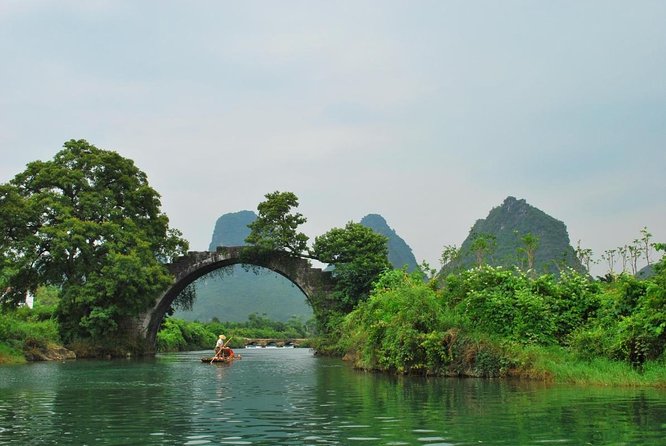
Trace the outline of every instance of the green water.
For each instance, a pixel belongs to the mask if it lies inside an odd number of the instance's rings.
[[[208,365],[197,360],[206,352],[161,355],[149,360],[80,361],[0,367],[0,445],[192,445],[215,444],[252,445],[415,445],[431,446],[484,444],[527,445],[559,444],[582,445],[666,445],[666,392],[650,389],[608,389],[469,379],[430,379],[391,377],[354,371],[341,361],[314,357],[308,349],[254,349],[240,351],[243,359],[230,365]]]

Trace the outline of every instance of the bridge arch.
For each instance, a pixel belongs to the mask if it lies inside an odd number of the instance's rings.
[[[147,349],[155,352],[157,332],[166,313],[178,295],[190,284],[199,278],[213,271],[233,265],[240,264],[266,268],[279,274],[290,281],[301,290],[312,306],[314,297],[322,293],[327,294],[333,290],[334,280],[330,272],[325,272],[318,268],[313,268],[307,259],[293,256],[281,251],[265,251],[255,255],[247,255],[247,250],[242,247],[220,247],[214,252],[191,252],[166,266],[174,277],[174,282],[155,301],[154,305],[139,317],[139,329],[146,342]]]

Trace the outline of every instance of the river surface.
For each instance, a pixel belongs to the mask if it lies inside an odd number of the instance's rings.
[[[82,360],[59,363],[52,362],[0,367],[0,445],[418,445],[429,446],[486,444],[491,445],[666,445],[666,392],[653,389],[617,389],[566,386],[496,380],[396,377],[360,372],[335,359],[314,357],[308,349],[269,349],[239,349],[243,359],[229,365],[211,365],[198,360],[211,352],[166,353],[147,360]]]

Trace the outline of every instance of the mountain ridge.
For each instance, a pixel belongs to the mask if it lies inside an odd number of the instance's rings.
[[[524,269],[528,266],[523,238],[529,234],[537,239],[534,254],[534,270],[539,273],[551,273],[558,274],[563,267],[568,266],[579,272],[586,272],[578,259],[571,244],[566,226],[563,222],[547,214],[541,210],[527,203],[526,200],[508,196],[500,206],[493,207],[486,218],[477,220],[470,230],[469,234],[461,245],[458,258],[443,267],[442,272],[448,272],[473,267],[477,262],[473,243],[478,236],[490,236],[496,247],[486,256],[487,264],[494,266],[518,266]]]
[[[399,269],[406,266],[408,271],[412,272],[418,269],[418,264],[411,248],[396,232],[394,229],[389,226],[384,217],[379,214],[369,214],[361,219],[359,223],[388,238],[388,253],[389,261],[395,269]]]

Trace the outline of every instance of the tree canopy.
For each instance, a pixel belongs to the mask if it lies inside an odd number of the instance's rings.
[[[266,200],[258,204],[258,218],[247,226],[252,230],[246,239],[248,244],[267,250],[277,250],[286,251],[295,255],[300,255],[306,250],[308,238],[305,234],[297,231],[298,226],[308,221],[301,213],[292,213],[292,208],[298,208],[298,198],[293,192],[276,192],[265,194]]]
[[[388,256],[387,238],[358,223],[350,222],[343,228],[334,228],[323,235],[316,237],[310,254],[322,262],[332,264],[335,268],[335,274],[344,311],[349,311],[360,301],[366,299],[372,287],[374,280],[383,272],[391,268]]]
[[[58,313],[65,339],[80,336],[100,336],[104,333],[113,333],[128,316],[134,316],[148,306],[156,294],[171,282],[168,273],[161,263],[186,252],[188,245],[179,231],[169,228],[167,216],[160,211],[160,196],[148,183],[146,175],[129,160],[112,151],[99,149],[84,140],[69,140],[51,161],[34,161],[8,183],[0,185],[0,257],[3,267],[3,288],[0,292],[0,302],[5,306],[16,305],[24,300],[26,293],[33,292],[41,285],[59,286],[62,294]]]

